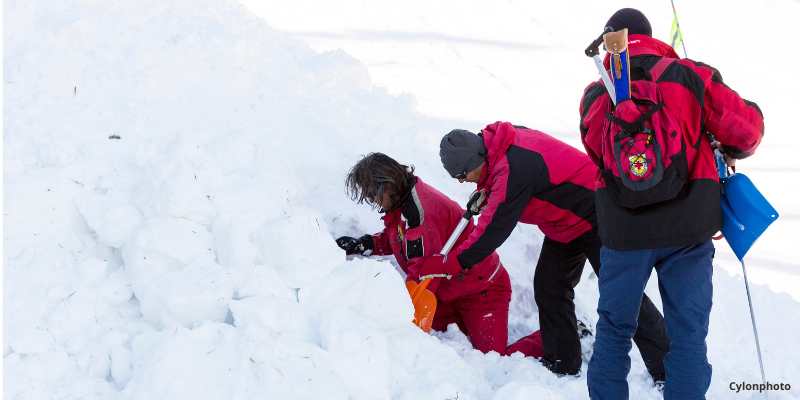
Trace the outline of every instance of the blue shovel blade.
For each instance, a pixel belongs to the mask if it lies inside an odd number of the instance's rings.
[[[741,173],[736,173],[723,180],[722,209],[722,233],[739,260],[741,261],[745,255],[760,236],[779,216],[777,211],[769,203],[753,184],[749,178]]]

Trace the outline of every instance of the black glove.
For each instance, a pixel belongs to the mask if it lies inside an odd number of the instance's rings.
[[[341,249],[345,250],[347,255],[357,254],[362,255],[370,255],[374,248],[373,236],[366,234],[357,239],[352,237],[344,236],[336,239],[336,243]]]

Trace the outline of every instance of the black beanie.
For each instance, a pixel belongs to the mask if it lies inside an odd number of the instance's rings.
[[[627,28],[628,30],[628,34],[640,34],[652,37],[652,29],[648,19],[646,17],[641,11],[631,8],[623,8],[616,12],[608,21],[605,26],[611,26],[615,32]]]
[[[440,143],[440,150],[439,154],[444,167],[452,177],[456,177],[463,178],[460,175],[465,172],[470,172],[477,168],[485,161],[487,152],[484,142],[482,137],[468,131],[460,129],[454,129],[443,137]]]

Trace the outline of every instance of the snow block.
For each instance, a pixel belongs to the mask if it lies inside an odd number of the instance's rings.
[[[111,366],[110,368],[112,377],[119,387],[123,388],[130,381],[132,374],[132,351],[122,346],[117,346],[111,353]]]
[[[81,287],[70,292],[68,287],[56,287],[48,291],[55,298],[59,300],[53,309],[47,317],[47,329],[58,344],[64,344],[71,338],[76,335],[85,333],[87,328],[97,322],[95,313],[96,307],[96,296],[92,290],[85,287]],[[60,289],[68,289],[65,291]]]
[[[139,276],[133,285],[141,304],[141,312],[147,322],[158,328],[180,325],[190,327],[205,320],[223,322],[228,312],[228,305],[233,293],[233,284],[224,269],[212,261],[201,259],[193,262],[181,270],[160,274],[150,270]]]
[[[135,200],[136,204],[148,218],[159,216],[183,217],[210,228],[213,219],[216,215],[216,210],[211,201],[207,190],[199,179],[198,174],[202,178],[203,174],[192,166],[183,154],[177,154],[173,153],[153,160],[145,169],[145,173],[141,185],[137,190]]]
[[[192,330],[179,328],[143,334],[133,340],[133,376],[120,397],[124,400],[147,400],[156,398],[217,399],[239,398],[317,400],[321,398],[336,400],[348,400],[348,392],[342,378],[337,375],[330,355],[319,347],[298,341],[288,336],[272,337],[268,328],[256,325],[250,325],[243,329],[224,324],[207,323]]]
[[[493,398],[493,400],[565,400],[565,397],[546,388],[537,384],[527,381],[513,381],[499,389]]]
[[[233,220],[225,226],[215,230],[214,237],[214,241],[218,263],[227,271],[234,285],[234,290],[237,290],[247,283],[252,277],[255,266],[256,249],[250,241],[250,230],[247,224],[239,218]]]
[[[111,189],[104,195],[91,192],[81,193],[75,196],[75,203],[87,222],[90,228],[94,230],[101,241],[113,247],[120,248],[125,242],[139,227],[146,219],[139,208],[134,204],[132,192],[124,192]]]
[[[299,206],[294,206],[288,212],[286,217],[267,227],[256,232],[251,239],[259,251],[255,263],[274,266],[286,284],[293,288],[301,288],[312,282],[315,278],[326,275],[337,266],[345,262],[345,252],[337,246],[329,231],[324,219],[320,213],[307,207]]]
[[[252,178],[240,173],[234,173],[223,178],[221,182],[212,188],[213,204],[219,213],[230,211],[260,211],[265,213],[265,222],[272,223],[283,217],[287,209],[290,205],[287,199],[279,196],[282,191],[293,191],[292,188],[282,188],[280,183],[263,178]]]
[[[145,271],[150,270],[160,273],[164,273],[177,270],[196,260],[203,259],[215,262],[216,257],[213,250],[214,238],[203,226],[182,218],[168,217],[157,217],[147,220],[143,225],[124,245],[122,255],[125,262],[125,268],[128,278],[132,281]]]
[[[98,297],[98,301],[113,306],[119,306],[131,299],[133,292],[131,285],[124,277],[121,272],[116,272],[106,279],[96,284],[95,287]]]
[[[365,318],[380,328],[385,329],[410,324],[413,320],[414,308],[403,280],[390,263],[376,260],[362,259],[354,259],[340,266],[328,275],[318,278],[308,286],[300,290],[298,295],[301,304],[311,307],[321,315],[327,314],[330,310],[340,307],[348,308]]]
[[[258,296],[271,296],[298,301],[297,290],[289,287],[285,284],[275,268],[263,265],[256,265],[254,271],[252,278],[241,287],[238,291],[238,298],[244,298]]]
[[[79,276],[84,283],[93,284],[105,279],[108,275],[108,262],[92,257],[90,257],[78,263],[77,268]]]
[[[483,399],[490,398],[492,389],[482,373],[457,353],[452,347],[425,333],[412,324],[388,330],[386,333],[389,340],[389,348],[392,359],[391,380],[392,399],[411,400],[422,398],[440,399],[457,398],[470,398]]]
[[[33,327],[18,328],[10,341],[11,349],[16,353],[27,355],[34,355],[43,353],[53,348],[56,343],[53,337],[49,332]]]
[[[319,332],[320,322],[316,314],[312,311],[307,309],[293,300],[273,297],[264,297],[258,296],[230,302],[230,309],[234,317],[236,327],[244,328],[252,324],[268,326],[274,334],[288,334],[303,342],[308,342],[317,345],[321,344]]]
[[[330,353],[337,370],[344,380],[349,390],[350,397],[354,400],[390,399],[389,385],[390,358],[387,339],[382,331],[373,327],[352,311],[344,308],[337,308],[329,313],[325,318],[321,327],[322,339],[322,347]]]

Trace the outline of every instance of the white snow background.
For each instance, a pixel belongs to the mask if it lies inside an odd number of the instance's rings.
[[[416,167],[418,175],[459,202],[473,189],[447,177],[438,160],[438,140],[455,126],[475,130],[501,119],[546,131],[579,147],[577,107],[582,90],[597,74],[582,51],[615,9],[638,6],[650,17],[656,38],[666,38],[672,17],[668,2],[632,4],[619,2],[527,3],[510,1],[292,2],[178,1],[4,1],[3,78],[3,396],[9,399],[324,399],[587,399],[585,372],[579,378],[557,378],[532,359],[480,354],[457,329],[428,336],[410,323],[413,311],[401,277],[390,260],[349,259],[335,245],[333,237],[376,232],[382,227],[376,213],[349,200],[343,192],[343,176],[361,154],[379,150]],[[800,145],[794,121],[800,80],[792,71],[797,64],[799,3],[788,1],[717,1],[677,4],[690,56],[718,67],[730,85],[765,110],[767,135],[753,159],[739,163],[782,215],[748,255],[751,287],[768,381],[799,385],[798,341],[798,199],[796,155]],[[731,392],[729,382],[759,383],[760,379],[744,284],[725,242],[718,242],[715,293],[708,344],[714,375],[708,398],[761,398],[757,392]],[[531,283],[542,237],[535,227],[521,224],[500,251],[514,288],[509,325],[511,342],[539,328]],[[588,267],[576,292],[577,316],[596,323],[597,284]],[[660,399],[636,349],[632,350],[631,399]],[[799,390],[769,393],[771,398],[799,398]],[[654,278],[646,291],[660,305]]]

